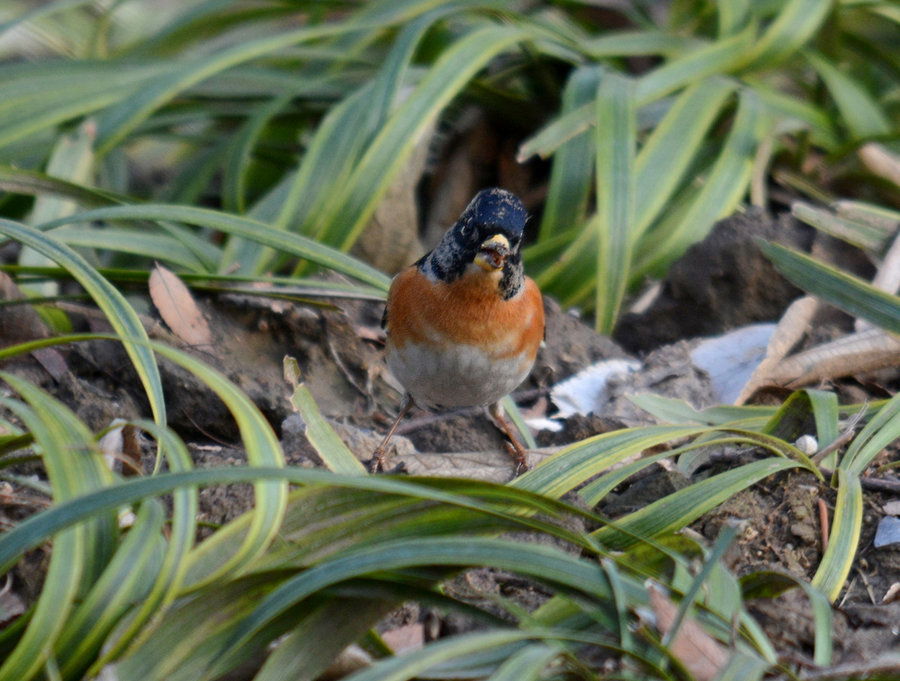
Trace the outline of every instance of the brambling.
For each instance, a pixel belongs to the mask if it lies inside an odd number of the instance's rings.
[[[524,274],[520,251],[527,214],[522,202],[509,191],[497,188],[480,191],[434,249],[392,279],[382,324],[386,331],[387,366],[406,390],[398,417],[373,455],[374,470],[383,470],[385,449],[399,422],[414,404],[429,409],[483,406],[510,441],[518,468],[526,467],[524,451],[506,423],[499,400],[515,389],[529,375],[544,335],[544,310],[541,294],[535,282]]]

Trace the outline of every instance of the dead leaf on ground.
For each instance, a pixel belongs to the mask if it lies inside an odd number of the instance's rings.
[[[425,642],[424,627],[422,623],[413,623],[386,630],[381,635],[384,642],[393,650],[395,654],[407,651],[419,649],[423,647]]]
[[[24,302],[20,304],[0,307],[0,346],[4,347],[15,344],[48,337],[49,331],[36,310],[30,305]],[[0,300],[15,301],[24,301],[25,297],[13,279],[4,272],[0,272]]]
[[[175,335],[189,345],[208,345],[212,343],[212,335],[208,324],[188,288],[175,273],[157,263],[150,275],[148,284],[150,296],[161,317]]]
[[[671,653],[690,673],[698,681],[712,681],[728,664],[730,653],[728,649],[703,630],[699,623],[685,615],[676,634],[669,647]],[[666,635],[671,628],[679,609],[658,586],[649,582],[647,586],[651,606],[656,617],[658,629],[662,636]]]

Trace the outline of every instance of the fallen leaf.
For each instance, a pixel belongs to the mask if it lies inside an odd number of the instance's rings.
[[[173,333],[186,343],[192,345],[209,345],[212,341],[212,335],[207,322],[187,287],[175,273],[157,263],[150,275],[148,284],[151,298],[164,322],[169,326]]]
[[[381,635],[384,642],[396,653],[418,649],[423,647],[425,642],[424,633],[424,626],[420,623],[415,623],[386,630]]]
[[[18,305],[7,305],[0,308],[0,348],[36,339],[46,338],[51,334],[37,312],[31,305],[24,302]],[[0,272],[0,300],[15,301],[24,301],[25,297],[22,293],[13,279],[4,272]]]
[[[729,650],[706,632],[702,628],[694,619],[685,615],[674,638],[669,645],[670,652],[690,673],[696,681],[712,681],[726,666],[730,657]],[[650,603],[657,620],[657,628],[662,636],[666,636],[673,624],[679,608],[672,601],[659,587],[651,582],[647,584]]]

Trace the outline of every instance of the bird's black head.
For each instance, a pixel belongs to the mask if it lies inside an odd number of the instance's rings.
[[[431,277],[449,282],[461,277],[472,263],[486,271],[502,270],[501,287],[504,298],[514,295],[523,280],[521,257],[519,251],[527,217],[527,213],[521,201],[511,192],[497,188],[483,190],[476,195],[454,224],[449,229],[436,247],[420,261],[419,266]]]

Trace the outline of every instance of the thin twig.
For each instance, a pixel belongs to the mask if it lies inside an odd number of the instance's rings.
[[[818,452],[812,457],[812,461],[816,463],[820,462],[831,453],[840,448],[847,443],[853,438],[856,428],[862,420],[868,410],[868,402],[866,402],[859,411],[850,418],[841,434],[831,443]]]
[[[827,549],[829,537],[829,525],[828,510],[825,502],[822,497],[818,497],[817,501],[819,516],[820,531],[821,537],[822,551],[823,555]]]

